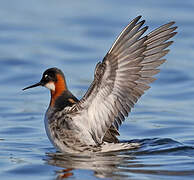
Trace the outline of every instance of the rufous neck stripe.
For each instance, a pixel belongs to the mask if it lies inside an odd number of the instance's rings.
[[[64,78],[61,74],[57,74],[57,82],[55,82],[55,91],[51,91],[51,101],[50,105],[53,106],[54,106],[55,102],[58,97],[62,95],[63,92],[67,90],[66,82]]]

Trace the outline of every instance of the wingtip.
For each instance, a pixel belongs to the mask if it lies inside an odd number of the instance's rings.
[[[177,22],[174,21],[169,22],[171,25],[173,25]]]
[[[175,36],[178,32],[173,32],[169,34],[171,35],[171,37]]]
[[[141,15],[137,16],[137,18],[139,19],[143,16]]]
[[[132,20],[138,22],[142,16],[140,15],[135,18]]]
[[[172,27],[174,28],[175,31],[178,27],[179,26],[177,26]]]
[[[173,44],[174,41],[168,41],[166,42],[167,46],[166,48],[170,46],[172,44]]]
[[[140,21],[142,22],[143,25],[145,22],[145,20]]]
[[[163,64],[168,60],[164,59],[161,59],[160,61],[159,59],[160,65],[159,66]]]
[[[143,27],[145,28],[145,30],[146,32],[149,27],[150,26],[148,26]]]
[[[170,28],[171,30],[172,28],[174,32],[178,27],[179,26],[175,26]]]
[[[165,56],[168,52],[169,54],[170,49],[166,49],[163,51],[165,54]]]
[[[175,24],[177,22],[174,21],[170,21],[172,22],[169,22],[165,24],[164,25],[164,26],[168,26],[169,27]]]
[[[174,32],[178,28],[178,26],[173,26],[176,22],[175,21],[172,21],[164,25],[168,26],[170,29],[173,29]],[[173,27],[172,26],[173,26]]]

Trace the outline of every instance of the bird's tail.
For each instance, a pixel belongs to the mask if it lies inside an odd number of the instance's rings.
[[[128,142],[124,143],[104,143],[101,147],[101,152],[108,152],[119,151],[128,150],[135,149],[140,147],[140,144],[138,143],[131,143]]]

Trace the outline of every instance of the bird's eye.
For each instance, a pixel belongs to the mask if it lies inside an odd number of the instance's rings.
[[[44,77],[45,80],[49,80],[50,78],[51,77],[47,74],[45,74]]]

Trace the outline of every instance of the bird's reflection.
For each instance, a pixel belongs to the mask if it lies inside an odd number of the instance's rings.
[[[111,177],[116,176],[121,178],[125,176],[122,172],[123,171],[121,167],[119,166],[121,165],[123,166],[124,164],[135,163],[135,157],[132,156],[132,151],[130,151],[130,154],[125,152],[116,152],[87,155],[73,155],[58,153],[49,153],[47,154],[47,158],[46,160],[49,165],[52,165],[64,168],[63,170],[57,171],[58,176],[57,179],[61,179],[69,177],[73,175],[73,169],[82,169],[93,170],[94,174],[94,176],[101,178]]]
[[[61,170],[56,171],[57,175],[57,176],[56,180],[61,180],[65,178],[67,178],[71,176],[73,176],[73,172],[71,171],[74,169],[70,168],[66,168]]]
[[[64,169],[57,171],[57,180],[59,180],[73,176],[73,173],[78,169],[92,170],[94,175],[99,178],[124,179],[136,179],[136,177],[147,175],[150,176],[184,176],[190,175],[194,176],[194,172],[193,169],[188,169],[186,168],[181,170],[176,169],[177,165],[181,161],[185,161],[185,163],[190,163],[190,159],[183,160],[179,155],[188,155],[189,151],[192,158],[193,154],[193,147],[185,146],[178,142],[168,138],[160,139],[155,138],[151,139],[146,139],[135,141],[141,144],[139,148],[120,152],[122,151],[95,154],[87,155],[79,154],[79,155],[56,153],[48,153],[46,157],[46,161],[49,165],[58,166]],[[168,157],[168,161],[166,159],[162,159],[166,156]],[[164,161],[167,161],[164,165]],[[178,154],[178,156],[175,155]]]

